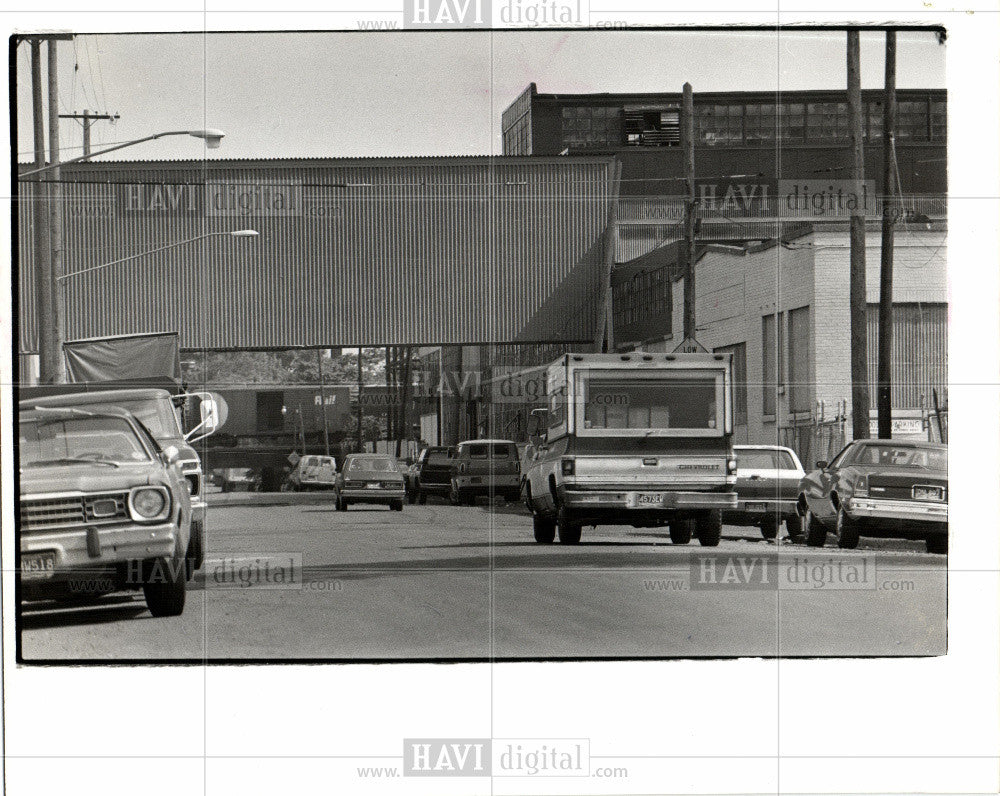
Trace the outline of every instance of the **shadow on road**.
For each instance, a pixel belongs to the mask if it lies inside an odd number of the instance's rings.
[[[118,599],[83,605],[55,605],[48,603],[41,607],[30,605],[22,605],[21,622],[21,630],[29,630],[108,623],[137,618],[146,612],[148,618],[152,618],[143,602],[136,602],[131,595],[122,595],[123,599]]]

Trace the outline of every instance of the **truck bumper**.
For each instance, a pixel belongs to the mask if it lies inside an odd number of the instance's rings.
[[[520,474],[513,473],[500,475],[500,474],[477,476],[455,476],[455,483],[460,492],[468,494],[480,494],[484,495],[490,492],[514,492],[520,490]]]
[[[573,490],[563,487],[558,492],[561,503],[570,510],[616,509],[624,511],[691,510],[724,510],[736,508],[738,496],[732,492],[714,492],[643,490],[625,490],[619,491]],[[639,505],[639,495],[659,495],[659,502]]]
[[[104,568],[123,562],[173,557],[179,530],[172,522],[149,525],[130,525],[111,528],[81,528],[33,534],[21,537],[20,548],[22,559],[22,579],[24,583],[40,584],[67,579],[83,571]],[[54,554],[54,568],[49,571],[24,572],[24,559],[35,559]]]

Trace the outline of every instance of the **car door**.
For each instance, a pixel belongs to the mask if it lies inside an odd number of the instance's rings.
[[[806,494],[809,506],[815,516],[826,522],[834,521],[836,515],[836,511],[830,498],[832,492],[837,482],[840,470],[851,458],[856,444],[852,443],[846,447],[825,467],[811,474],[815,479],[815,489]]]

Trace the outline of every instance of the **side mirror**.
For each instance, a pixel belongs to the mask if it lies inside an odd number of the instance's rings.
[[[189,442],[200,440],[210,435],[224,425],[228,417],[228,406],[222,396],[214,393],[203,392],[189,394],[199,399],[200,423],[186,435]]]
[[[820,460],[815,463],[817,469],[824,470],[828,469],[829,463],[825,460]]]
[[[544,442],[548,420],[548,410],[544,408],[539,408],[531,411],[527,423],[527,432],[529,439],[533,445],[538,446]]]
[[[169,466],[172,466],[178,462],[180,458],[179,450],[175,446],[171,445],[163,449],[162,454],[162,458],[165,464]]]

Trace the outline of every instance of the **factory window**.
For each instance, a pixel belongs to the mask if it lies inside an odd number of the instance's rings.
[[[906,101],[897,103],[897,138],[902,141],[908,140],[921,141],[928,139],[928,105],[926,101]]]
[[[931,139],[935,141],[945,141],[947,138],[947,102],[932,100],[930,103],[930,115]]]
[[[811,394],[810,361],[811,342],[809,306],[788,311],[788,388],[789,408],[790,412],[806,412],[811,410]]]
[[[782,103],[780,107],[780,120],[779,124],[782,141],[803,141],[805,133],[805,105],[801,103]]]
[[[625,141],[628,146],[680,146],[680,110],[677,104],[665,106],[632,106],[624,108],[624,123]]]
[[[783,377],[784,367],[783,335],[781,329],[783,322],[783,313],[765,315],[762,319],[762,340],[763,346],[762,357],[763,415],[777,416],[777,394],[783,389],[784,381]]]
[[[642,271],[616,285],[613,290],[613,300],[616,323],[624,326],[648,320],[654,316],[663,319],[663,326],[669,329],[671,325],[672,295],[668,269],[664,267],[651,271]]]
[[[747,425],[747,376],[746,343],[742,342],[736,344],[715,348],[715,353],[732,353],[733,405],[734,425]]]
[[[562,107],[561,116],[562,147],[572,149],[612,149],[622,146],[622,126],[620,110],[616,107],[593,106]]]
[[[847,103],[840,102],[808,103],[807,128],[807,136],[810,141],[845,141],[849,139],[849,120]]]
[[[743,142],[743,116],[744,106],[740,104],[697,105],[695,112],[696,139],[701,143],[711,145],[720,145]]]
[[[774,141],[777,129],[776,125],[775,104],[748,104],[745,111],[744,124],[744,133],[746,142],[767,141]]]

